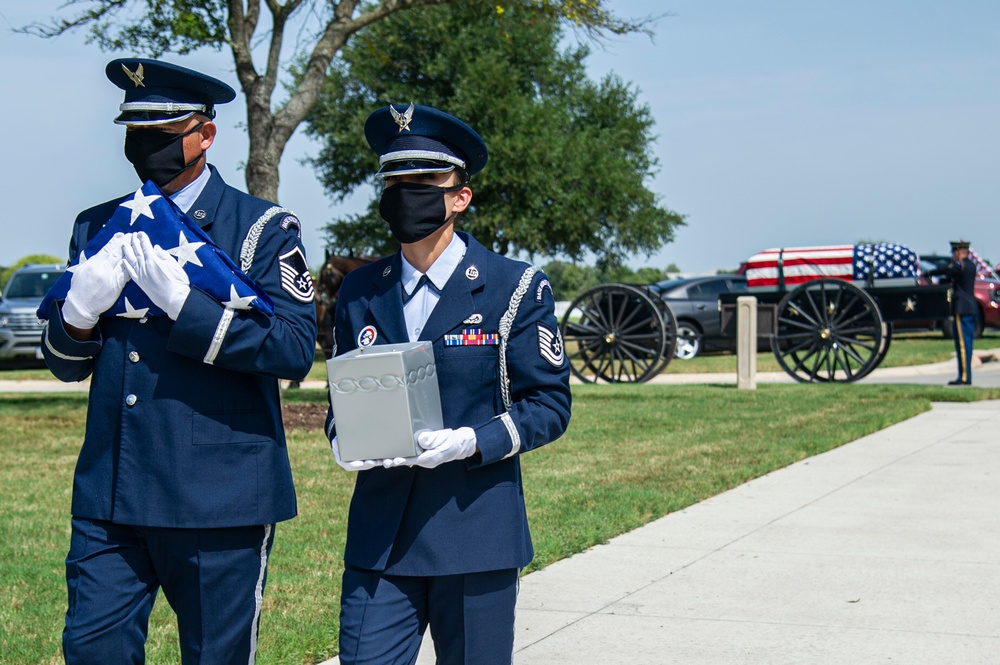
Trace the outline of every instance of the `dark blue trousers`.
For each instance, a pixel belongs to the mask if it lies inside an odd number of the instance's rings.
[[[66,664],[112,665],[144,663],[148,620],[157,592],[161,589],[177,616],[183,665],[253,664],[268,557],[273,543],[274,525],[216,529],[177,529],[125,526],[106,522],[73,518],[70,550],[66,560],[68,604],[63,635],[63,648]]]
[[[513,652],[514,618],[518,580],[518,569],[435,577],[406,577],[359,569],[347,566],[344,573],[340,623],[340,661],[342,665],[401,665],[415,663],[423,634],[429,625],[439,665],[511,665]]]
[[[978,320],[978,315],[954,315],[954,325],[953,330],[958,368],[958,380],[971,384],[972,357],[974,333]]]

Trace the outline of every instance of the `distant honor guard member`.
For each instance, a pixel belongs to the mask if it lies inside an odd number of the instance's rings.
[[[466,123],[434,108],[405,104],[381,108],[368,118],[364,132],[381,165],[378,175],[384,182],[379,211],[402,246],[399,253],[350,272],[341,286],[334,330],[338,355],[362,346],[423,341],[432,342],[445,429],[417,433],[418,456],[407,458],[344,461],[339,452],[335,411],[328,415],[327,429],[338,464],[358,474],[349,514],[340,620],[341,663],[414,663],[425,628],[429,625],[439,663],[510,664],[512,656],[515,603],[519,570],[533,559],[518,457],[562,436],[570,419],[569,369],[555,317],[552,291],[544,275],[527,264],[492,253],[467,234],[455,231],[456,218],[468,209],[474,196],[468,181],[487,163],[487,145]]]
[[[129,58],[110,62],[106,76],[126,93],[115,122],[125,126],[125,154],[143,186],[134,193],[81,212],[72,230],[66,283],[55,286],[38,314],[48,320],[42,348],[49,369],[62,381],[91,380],[86,431],[74,478],[70,548],[66,560],[68,603],[62,644],[67,663],[143,663],[148,617],[160,588],[177,614],[182,663],[254,663],[263,590],[276,523],[296,516],[296,504],[280,411],[278,379],[303,379],[314,359],[316,328],[312,288],[296,217],[287,210],[233,189],[205,159],[216,137],[215,106],[233,100],[236,92],[223,82],[188,69],[153,60]]]
[[[978,324],[979,308],[974,293],[977,270],[975,264],[970,258],[970,243],[963,240],[951,242],[952,260],[947,266],[928,272],[927,276],[946,276],[950,279],[952,290],[951,306],[953,317],[953,338],[955,343],[958,368],[958,377],[948,385],[971,385],[972,381],[971,376],[973,341],[975,330]]]

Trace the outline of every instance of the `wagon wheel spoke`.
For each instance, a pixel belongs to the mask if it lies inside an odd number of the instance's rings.
[[[582,313],[593,321],[593,324],[600,330],[606,330],[610,328],[612,324],[607,314],[602,306],[604,304],[598,300],[596,292],[588,295],[590,307],[586,309],[582,309]]]
[[[809,323],[801,321],[797,321],[791,318],[779,317],[778,322],[779,325],[791,326],[808,332],[810,334],[814,333],[818,323]]]
[[[807,348],[812,348],[814,353],[816,348],[815,343],[811,336],[809,338],[805,338],[802,342],[788,348],[787,351],[790,354],[795,354],[798,352]]]
[[[813,364],[809,374],[810,381],[815,381],[818,377],[818,373],[828,354],[829,353],[823,352],[825,353],[817,353]]]
[[[842,347],[838,347],[838,357],[843,355],[842,366],[848,381],[853,380],[853,373],[848,356],[848,348]],[[862,365],[862,360],[857,354],[853,354],[856,362]]]
[[[849,357],[855,361],[859,365],[863,365],[866,360],[854,349],[853,345],[847,344],[843,344],[838,347],[845,357]]]
[[[834,323],[841,329],[846,326],[850,326],[869,318],[870,321],[870,313],[866,311],[862,311],[845,321],[835,321]]]
[[[800,356],[798,354],[794,354],[791,356],[795,364],[795,370],[796,372],[800,371],[808,374],[810,370],[808,366],[808,361],[815,356],[816,356],[821,349],[814,346],[809,348],[808,352]]]
[[[804,325],[818,326],[822,324],[817,318],[811,317],[805,312],[805,307],[800,303],[792,301],[787,304],[792,307],[805,321]],[[783,311],[788,307],[783,307],[779,309],[779,313]],[[780,320],[786,320],[786,317],[779,317]]]
[[[860,347],[872,352],[876,352],[877,348],[873,342],[866,341],[855,337],[841,336],[836,337],[838,343],[845,345],[849,344],[851,345]]]
[[[641,366],[645,372],[652,366],[652,363],[646,360],[643,353],[636,354],[626,345],[622,345],[618,350],[618,352],[623,361],[627,360],[635,366]]]

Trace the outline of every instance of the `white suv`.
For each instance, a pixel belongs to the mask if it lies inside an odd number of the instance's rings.
[[[65,271],[65,266],[32,264],[23,267],[15,271],[8,282],[0,300],[0,364],[6,365],[31,363],[37,365],[42,359],[40,347],[43,326],[37,318],[36,311],[48,290]]]

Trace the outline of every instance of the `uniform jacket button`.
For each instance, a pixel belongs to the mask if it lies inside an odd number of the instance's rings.
[[[137,397],[133,394],[129,394],[126,398],[125,400],[126,404],[130,407],[135,405],[137,401]]]
[[[139,353],[135,351],[131,351],[128,356],[129,360],[133,363],[138,363],[140,358]]]

